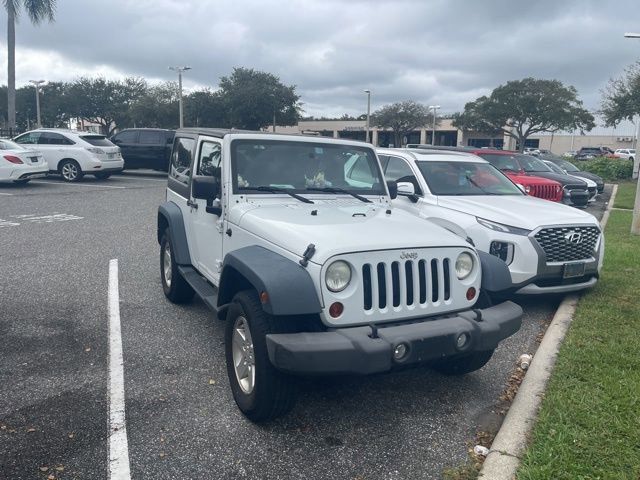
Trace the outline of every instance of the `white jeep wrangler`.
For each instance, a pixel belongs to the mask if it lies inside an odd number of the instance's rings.
[[[225,339],[228,376],[235,401],[244,415],[257,422],[286,413],[294,403],[291,374],[368,374],[416,363],[429,363],[445,374],[463,374],[483,367],[500,341],[519,330],[523,310],[511,301],[480,310],[476,307],[482,279],[484,288],[495,291],[511,284],[505,263],[487,254],[479,254],[462,238],[432,223],[417,223],[411,214],[391,208],[390,200],[395,194],[395,182],[386,183],[373,147],[364,143],[323,138],[205,129],[181,129],[176,134],[169,172],[166,202],[159,207],[157,229],[162,283],[165,295],[173,302],[187,302],[196,294],[223,319],[227,320]]]

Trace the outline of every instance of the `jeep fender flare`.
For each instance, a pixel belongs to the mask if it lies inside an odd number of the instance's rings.
[[[317,314],[321,312],[322,308],[315,286],[307,270],[299,264],[279,254],[260,246],[255,245],[234,250],[225,256],[219,287],[218,306],[223,307],[232,301],[233,295],[243,288],[252,287],[260,294],[265,291],[268,297],[266,302],[262,301],[263,310],[272,315],[292,315]]]
[[[492,293],[496,293],[506,291],[513,287],[511,275],[508,266],[503,260],[485,252],[477,251],[480,260],[482,272],[481,281],[481,288]]]
[[[182,212],[178,205],[171,201],[163,203],[158,209],[157,228],[157,240],[160,243],[164,230],[168,228],[173,250],[173,255],[175,260],[178,265],[191,265],[191,261],[190,257]]]

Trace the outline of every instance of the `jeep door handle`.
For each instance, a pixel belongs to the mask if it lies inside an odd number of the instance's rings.
[[[194,209],[198,209],[198,205],[197,203],[190,200],[187,200],[187,206],[188,206]]]

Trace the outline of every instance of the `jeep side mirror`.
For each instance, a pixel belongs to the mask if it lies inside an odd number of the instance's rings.
[[[411,182],[398,182],[397,185],[397,191],[398,195],[409,196],[415,195],[415,187],[413,183]]]
[[[398,194],[398,185],[396,181],[390,180],[386,182],[389,192],[390,198],[393,199],[397,198]]]
[[[213,200],[219,196],[220,186],[218,178],[210,176],[192,176],[192,194],[195,199]]]

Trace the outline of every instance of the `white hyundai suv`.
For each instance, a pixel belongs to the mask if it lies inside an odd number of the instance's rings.
[[[482,158],[467,153],[402,149],[377,149],[387,180],[398,181],[398,195],[394,205],[438,224],[471,240],[476,248],[501,259],[508,265],[511,276],[513,293],[526,294],[559,293],[581,290],[595,285],[602,265],[604,249],[604,239],[598,222],[593,215],[559,203],[551,202],[526,195],[502,173]]]
[[[92,174],[98,179],[106,179],[112,174],[123,170],[124,162],[119,148],[108,140],[104,135],[61,129],[46,129],[42,128],[24,133],[13,140],[17,143],[22,144],[37,145],[37,149],[41,152],[47,162],[50,173],[59,173],[64,180],[71,182],[80,181],[85,174]]]

